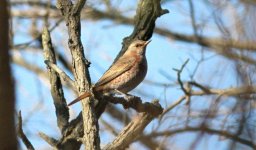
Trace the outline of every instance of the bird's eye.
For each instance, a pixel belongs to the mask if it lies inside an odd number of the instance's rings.
[[[137,48],[141,46],[141,44],[137,44],[135,45]]]

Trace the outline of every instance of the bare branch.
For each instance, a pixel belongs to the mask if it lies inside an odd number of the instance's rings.
[[[250,86],[244,86],[231,88],[223,89],[210,89],[207,91],[193,91],[192,90],[191,95],[197,96],[208,95],[215,95],[230,96],[234,96],[246,94],[252,94],[256,93],[256,86],[254,85]]]
[[[76,4],[73,6],[73,14],[79,14],[80,16],[81,11],[85,4],[86,0],[77,0]]]
[[[41,132],[39,132],[39,136],[43,139],[50,145],[53,147],[56,147],[58,143],[59,142],[55,139],[51,137],[50,137],[47,135]]]
[[[50,68],[47,68],[50,80],[51,86],[51,93],[53,98],[56,111],[57,121],[58,126],[63,134],[64,130],[68,124],[69,117],[69,113],[65,98],[64,97],[61,81],[58,75],[55,71]],[[45,61],[50,63],[52,64],[56,64],[55,52],[54,51],[51,41],[50,34],[47,28],[45,27],[42,34],[42,43],[44,50],[44,57]]]
[[[52,69],[59,74],[62,79],[67,82],[73,87],[71,88],[73,88],[77,87],[75,86],[75,82],[60,68],[55,64],[47,60],[45,60],[45,64],[47,64],[47,66],[48,66]]]
[[[193,0],[188,0],[189,4],[190,12],[191,23],[193,28],[194,34],[197,38],[198,36],[198,32],[195,18],[194,5],[192,1]]]
[[[186,99],[186,96],[181,96],[181,97],[168,107],[169,108],[164,109],[164,110],[160,117],[159,116],[160,120],[159,118],[160,121],[166,113],[167,113],[178,105],[184,100]]]
[[[124,149],[128,147],[131,143],[135,141],[135,140],[139,135],[143,133],[144,128],[154,119],[154,116],[151,115],[146,113],[141,113],[129,123],[115,139],[112,143],[106,145],[103,149],[104,150],[122,149]]]
[[[151,38],[154,31],[155,26],[155,22],[157,18],[169,12],[167,9],[162,9],[161,7],[160,0],[149,1],[147,0],[140,0],[137,7],[136,12],[136,14],[134,18],[134,29],[131,35],[123,39],[123,43],[122,49],[116,57],[114,62],[124,53],[132,41],[136,39],[147,40],[148,40]]]
[[[34,150],[34,147],[33,146],[25,134],[24,135],[22,124],[22,118],[21,111],[19,111],[18,116],[18,121],[17,134],[21,139],[27,148],[29,150]]]
[[[35,38],[28,42],[15,45],[13,45],[13,48],[22,49],[26,48],[27,47],[33,43],[35,41],[42,37],[42,36],[41,32],[40,34],[38,34]],[[62,18],[58,20],[53,27],[51,27],[50,31],[49,29],[50,32],[54,30],[55,28],[59,26],[59,24],[64,20]],[[44,15],[43,17],[45,17]]]
[[[201,84],[200,86],[198,85],[200,87],[204,90],[196,91],[192,91],[190,92],[190,96],[197,96],[210,95],[227,96],[234,96],[248,94],[255,94],[256,92],[256,85],[250,86],[244,86],[232,88],[224,89],[207,89],[205,86],[204,88]],[[184,100],[186,99],[186,95],[183,95],[171,105],[163,111],[163,112],[160,117],[161,118],[168,112],[174,108],[178,105]]]
[[[240,143],[248,146],[254,149],[256,148],[256,146],[252,141],[245,139],[241,138],[235,134],[233,134],[225,130],[219,130],[210,128],[206,126],[202,126],[198,127],[187,127],[179,129],[175,129],[171,131],[158,132],[154,133],[154,132],[146,136],[157,138],[155,137],[162,136],[172,136],[179,133],[188,132],[199,132],[211,134],[217,135],[225,137],[229,139],[231,139]]]
[[[72,57],[73,71],[75,78],[77,89],[81,95],[84,91],[90,91],[90,87],[91,83],[88,69],[89,65],[89,61],[85,58],[84,53],[83,46],[80,38],[81,34],[80,13],[80,9],[84,6],[85,2],[84,0],[79,0],[74,7],[70,0],[57,0],[57,7],[65,18],[66,24],[68,28],[69,40],[68,44],[71,52]],[[84,133],[83,142],[87,150],[100,150],[100,143],[99,132],[98,121],[95,112],[94,107],[94,103],[93,99],[89,98],[82,101],[83,111],[82,109],[83,119]]]
[[[186,95],[189,95],[189,93],[185,88],[183,83],[181,79],[181,74],[186,65],[189,61],[189,59],[187,59],[183,64],[181,67],[181,69],[172,69],[175,70],[177,73],[177,77],[178,83],[179,83],[182,90]]]
[[[112,124],[109,124],[112,122],[109,123],[106,121],[102,119],[100,120],[102,124],[103,124],[106,129],[107,130],[111,133],[116,136],[118,135],[118,133],[117,128],[116,130]]]
[[[214,38],[198,35],[197,37],[194,35],[188,35],[180,33],[175,32],[167,29],[157,27],[154,32],[160,35],[168,37],[168,38],[191,43],[196,43],[202,46],[208,47],[211,48],[228,48],[226,47],[242,50],[256,51],[256,47],[253,41],[242,41],[234,39],[228,39]],[[105,19],[109,19],[120,24],[126,24],[133,25],[134,23],[134,19],[124,16],[119,13],[113,13],[110,11],[105,12],[105,11],[98,10],[94,8],[87,6],[86,9],[83,9],[81,18],[84,19],[98,20]],[[22,12],[17,12],[12,15],[19,17],[26,17],[26,16],[30,18],[34,16],[35,17],[39,18],[45,16],[40,16],[40,14],[37,15],[33,14],[24,12],[20,11]],[[46,7],[47,5],[43,3],[39,2],[32,2],[28,1],[33,4],[36,5]],[[24,1],[17,1],[13,2],[11,3],[13,4],[24,4]],[[59,14],[54,16],[54,18],[60,18]],[[53,12],[55,8],[56,7],[52,7]]]
[[[136,110],[136,111],[140,113],[140,112],[144,112],[152,115],[153,116],[157,116],[162,113],[163,110],[161,106],[158,102],[158,100],[155,100],[151,103],[148,102],[142,103],[142,99],[141,101],[140,97],[132,96],[127,97],[129,98],[115,97],[103,97],[105,98],[110,102],[116,104],[122,104],[125,109],[132,108]]]

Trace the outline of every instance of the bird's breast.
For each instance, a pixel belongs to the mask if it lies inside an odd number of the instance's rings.
[[[132,68],[126,72],[121,76],[120,77],[120,82],[123,83],[117,89],[124,93],[126,93],[134,89],[135,88],[142,82],[146,75],[147,71],[147,61],[145,57],[144,57],[140,60],[137,59],[137,60],[136,64],[135,62]]]
[[[147,61],[145,57],[146,56],[137,56],[135,60],[134,58],[134,62],[129,62],[132,63],[132,67],[128,70],[124,72],[106,84],[101,86],[97,87],[97,91],[104,91],[106,92],[117,89],[118,90],[124,93],[126,93],[132,90],[136,87],[142,82],[146,75],[147,71]],[[128,57],[127,59],[129,59]]]

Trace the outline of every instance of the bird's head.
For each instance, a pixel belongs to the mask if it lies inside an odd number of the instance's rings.
[[[134,53],[134,52],[138,54],[143,55],[145,54],[146,46],[152,41],[150,40],[146,41],[140,40],[136,40],[132,42],[128,48],[129,53],[132,52],[130,53]]]

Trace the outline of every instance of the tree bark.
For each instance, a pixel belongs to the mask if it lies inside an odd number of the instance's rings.
[[[84,55],[84,51],[83,46],[80,39],[81,35],[80,13],[84,5],[86,0],[77,0],[74,5],[71,0],[58,0],[57,5],[58,8],[61,12],[65,19],[68,30],[69,38],[68,43],[69,47],[72,57],[73,72],[75,79],[77,90],[80,94],[84,93],[85,91],[89,92],[90,90],[91,82],[88,69],[90,63],[86,59]],[[87,150],[100,150],[100,140],[99,133],[98,120],[95,113],[94,106],[94,102],[92,98],[87,98],[82,101],[82,105],[83,109],[82,110],[83,117],[84,135],[82,140]]]

